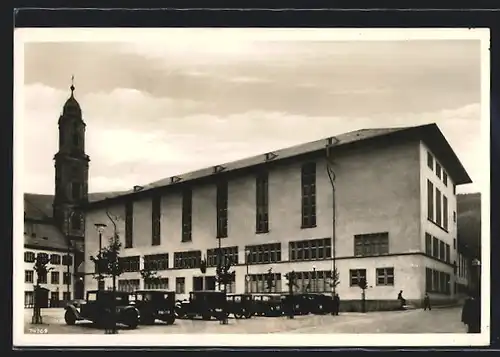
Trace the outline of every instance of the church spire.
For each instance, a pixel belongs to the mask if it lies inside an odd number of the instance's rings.
[[[72,75],[71,80],[71,84],[70,88],[71,92],[71,97],[73,97],[74,91],[75,90],[74,83],[74,75]]]

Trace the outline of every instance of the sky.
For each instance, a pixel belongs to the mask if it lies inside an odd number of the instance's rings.
[[[480,120],[480,42],[476,40],[344,41],[323,40],[287,41],[245,38],[218,38],[217,34],[180,40],[167,37],[153,41],[123,40],[119,42],[31,42],[24,45],[23,129],[24,171],[24,192],[54,194],[54,156],[58,148],[58,120],[65,102],[70,94],[71,76],[74,74],[75,96],[81,106],[86,125],[86,150],[90,158],[89,192],[130,190],[134,185],[143,185],[167,177],[359,129],[418,125],[436,122],[475,183],[458,187],[458,192],[476,192],[480,190],[477,181],[482,178]]]

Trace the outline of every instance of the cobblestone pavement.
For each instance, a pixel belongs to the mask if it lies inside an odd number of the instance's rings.
[[[419,310],[361,313],[345,313],[338,316],[317,316],[313,315],[297,316],[292,320],[285,317],[272,318],[260,317],[238,320],[230,318],[228,325],[222,325],[217,321],[187,320],[181,319],[176,321],[174,325],[168,326],[159,321],[154,326],[140,326],[136,329],[120,328],[120,334],[151,334],[174,333],[180,334],[203,333],[243,333],[247,334],[258,333],[466,333],[466,328],[460,321],[461,308],[457,307],[427,311]],[[42,311],[44,325],[31,325],[32,310],[25,310],[25,333],[35,333],[35,329],[46,329],[46,333],[61,334],[104,334],[103,330],[97,329],[92,323],[82,321],[73,326],[67,326],[64,321],[62,309],[47,309]]]

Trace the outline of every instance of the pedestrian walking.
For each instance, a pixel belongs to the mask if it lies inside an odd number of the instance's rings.
[[[431,308],[430,299],[428,293],[425,293],[424,300],[424,311],[428,309],[430,312]]]
[[[404,308],[406,304],[406,300],[403,298],[402,293],[403,295],[403,290],[401,290],[398,294],[397,298],[400,302],[402,310]]]
[[[340,299],[338,294],[337,292],[334,296],[333,301],[333,315],[339,315],[340,303]]]
[[[469,294],[468,298],[465,301],[462,311],[462,322],[466,325],[468,329],[468,333],[480,333],[480,313],[481,315],[480,300],[478,294]]]

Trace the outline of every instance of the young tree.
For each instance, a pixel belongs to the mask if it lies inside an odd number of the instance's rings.
[[[271,292],[273,287],[275,287],[274,278],[274,274],[272,273],[272,269],[271,267],[268,271],[268,272],[266,275],[266,287],[269,293],[270,292]]]
[[[224,297],[225,302],[227,302],[227,296],[226,298],[227,290],[227,285],[233,281],[235,276],[235,272],[230,270],[232,263],[230,259],[223,259],[225,260],[219,259],[219,263],[217,264],[216,271],[217,281],[219,285],[223,287]],[[223,317],[221,321],[222,324],[228,324],[227,314],[226,303],[225,303],[223,311]]]
[[[289,314],[288,313],[288,318],[293,319],[295,314],[294,310],[295,308],[295,302],[293,297],[294,287],[298,288],[298,286],[296,282],[296,275],[295,271],[292,271],[286,274],[285,273],[285,277],[288,281],[287,286],[288,284],[289,291],[288,304],[289,304],[288,308]]]
[[[360,279],[358,285],[362,291],[362,312],[365,313],[366,311],[366,303],[365,292],[368,287],[367,284],[366,277],[365,279],[364,277]]]
[[[120,259],[121,243],[116,224],[108,212],[106,212],[114,227],[113,234],[109,239],[109,242],[107,246],[102,248],[96,257],[92,256],[89,258],[95,263],[98,270],[95,275],[103,277],[107,276],[112,278],[112,286],[113,296],[116,292],[116,278],[120,276],[123,272],[123,268]],[[112,333],[117,333],[116,322],[116,306],[112,306]],[[114,298],[113,300],[114,304],[116,301]]]
[[[141,276],[142,277],[144,281],[144,285],[152,286],[156,285],[157,286],[161,284],[161,281],[162,277],[158,275],[158,273],[156,270],[152,269],[151,264],[146,264],[146,262],[144,262],[143,268],[140,272]]]
[[[48,272],[54,269],[51,267],[46,267],[49,262],[49,258],[48,254],[44,253],[39,253],[36,258],[34,266],[34,270],[37,276],[37,280],[34,293],[34,308],[32,320],[32,324],[42,324],[43,320],[41,314],[41,302],[40,300],[42,291],[41,282],[43,276],[46,282]]]

